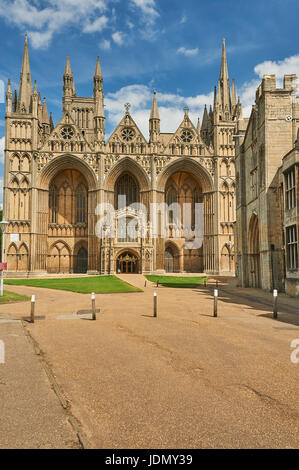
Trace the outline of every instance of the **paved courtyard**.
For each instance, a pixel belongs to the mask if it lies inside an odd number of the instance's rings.
[[[78,420],[90,446],[100,448],[282,448],[299,447],[299,365],[291,362],[291,342],[299,337],[299,317],[298,300],[281,297],[279,302],[281,313],[277,322],[271,318],[271,295],[257,290],[237,289],[227,280],[220,284],[219,317],[213,318],[212,288],[184,289],[158,288],[158,318],[153,318],[153,293],[155,286],[148,281],[143,293],[96,295],[96,306],[101,309],[96,322],[91,321],[88,315],[77,316],[78,311],[90,308],[90,295],[26,287],[9,286],[9,290],[22,294],[36,294],[36,314],[45,317],[25,326],[39,346],[65,397],[70,403],[72,413]],[[12,314],[14,318],[22,318],[30,312],[30,303],[0,305],[0,316]],[[139,287],[144,288],[144,276],[123,274],[122,278]]]

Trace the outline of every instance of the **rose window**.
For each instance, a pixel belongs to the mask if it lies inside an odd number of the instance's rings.
[[[135,135],[135,134],[133,130],[129,128],[124,128],[121,134],[122,139],[126,142],[128,142],[132,141]]]
[[[61,135],[63,139],[68,140],[72,139],[72,138],[74,135],[74,131],[72,127],[63,127],[61,131]]]
[[[183,142],[188,143],[192,141],[193,137],[193,135],[191,131],[187,130],[183,130],[181,134],[181,138]]]

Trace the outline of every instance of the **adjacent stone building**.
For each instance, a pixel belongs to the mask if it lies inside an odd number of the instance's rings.
[[[239,285],[247,287],[260,287],[267,290],[278,289],[299,297],[299,275],[298,244],[299,222],[299,162],[298,158],[299,142],[299,100],[296,94],[297,80],[295,75],[285,75],[282,89],[277,87],[275,75],[265,75],[256,93],[256,100],[249,119],[239,119],[236,134],[236,155],[237,219],[235,231],[237,248],[237,274]]]
[[[235,83],[230,89],[225,46],[223,42],[222,61],[218,87],[215,91],[214,104],[209,111],[205,108],[202,125],[193,126],[186,107],[179,128],[173,133],[162,133],[156,93],[154,94],[151,114],[149,118],[149,141],[142,135],[130,113],[130,106],[126,103],[124,117],[107,141],[105,137],[105,122],[103,80],[99,58],[94,72],[92,97],[81,97],[77,95],[69,58],[67,60],[63,78],[62,116],[56,127],[48,113],[46,101],[41,101],[36,82],[32,83],[28,49],[28,41],[26,36],[19,90],[13,92],[9,81],[6,98],[6,122],[4,196],[4,217],[10,222],[6,239],[6,253],[9,275],[39,275],[43,273],[113,273],[117,271],[128,272],[183,272],[234,273],[235,171],[235,147],[233,136],[237,120],[242,117],[241,102],[236,100]],[[172,212],[166,238],[155,237],[149,229],[149,218],[138,228],[136,236],[131,236],[127,226],[136,215],[128,206],[139,201],[149,210],[150,203],[190,203],[193,208],[201,201],[204,205],[204,239],[202,248],[186,249],[186,239],[182,232],[180,216]],[[116,237],[110,238],[111,226],[104,226],[100,237],[96,230],[98,218],[97,207],[102,203],[113,204],[116,214]],[[119,207],[118,195],[126,195],[127,207]],[[191,220],[194,225],[194,208]]]

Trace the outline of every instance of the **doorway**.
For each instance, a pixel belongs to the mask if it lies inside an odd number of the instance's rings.
[[[131,274],[138,273],[138,260],[136,256],[129,252],[126,252],[119,256],[117,260],[117,271],[118,273]]]

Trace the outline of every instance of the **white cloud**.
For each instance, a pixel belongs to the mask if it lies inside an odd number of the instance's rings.
[[[92,22],[85,25],[83,29],[83,32],[88,33],[98,32],[103,30],[107,25],[108,21],[108,18],[105,16],[100,16],[102,17],[98,18]]]
[[[122,32],[118,31],[114,33],[113,32],[112,37],[113,41],[118,45],[122,45],[124,42],[124,34]]]
[[[177,51],[177,53],[182,54],[186,56],[194,56],[198,54],[199,50],[198,48],[191,49],[187,49],[184,47],[180,47]]]
[[[180,24],[185,24],[187,22],[187,18],[185,14],[181,19]]]
[[[152,23],[159,15],[158,10],[157,12],[155,0],[130,0],[130,3],[132,6],[140,8],[141,12],[143,13],[145,22]]]
[[[3,164],[4,162],[4,149],[5,141],[5,137],[3,136],[4,137],[0,138],[0,164]]]
[[[101,49],[105,50],[109,50],[111,48],[111,44],[110,41],[105,39],[106,40],[103,40],[100,44]]]
[[[264,75],[271,74],[275,74],[277,79],[277,87],[282,87],[283,83],[283,79],[284,75],[289,74],[296,74],[299,78],[299,53],[298,55],[292,56],[279,61],[265,61],[259,64],[254,67],[254,72],[260,78],[255,78],[250,81],[244,83],[240,88],[239,92],[243,110],[244,117],[249,117],[252,109],[252,105],[255,103],[256,91]]]
[[[148,138],[149,120],[153,96],[151,88],[145,85],[132,85],[122,88],[114,93],[108,93],[106,97],[105,102],[109,122],[115,127],[118,125],[124,115],[124,104],[128,102],[131,104],[131,114],[136,123],[145,137]],[[175,132],[182,121],[184,116],[183,109],[186,105],[190,107],[189,115],[194,124],[197,125],[197,118],[202,116],[205,104],[212,104],[213,98],[213,92],[208,95],[199,95],[192,97],[185,97],[179,94],[174,94],[158,93],[157,96],[161,121],[161,132]]]
[[[49,0],[45,8],[42,7],[40,2],[36,2],[32,0],[12,0],[10,3],[5,0],[0,0],[0,16],[10,23],[22,30],[28,30],[34,48],[47,48],[55,34],[67,26],[74,25],[81,27],[83,32],[90,33],[101,30],[107,25],[108,19],[104,16],[98,18],[99,14],[105,11],[110,0],[72,0]]]
[[[299,54],[292,56],[279,61],[266,61],[262,63],[255,66],[254,70],[257,75],[261,78],[266,74],[275,74],[278,80],[278,84],[281,85],[283,78],[285,74],[295,74],[299,77]]]

